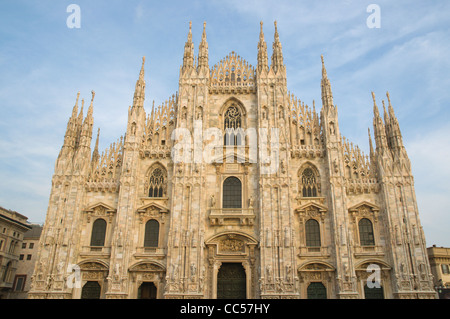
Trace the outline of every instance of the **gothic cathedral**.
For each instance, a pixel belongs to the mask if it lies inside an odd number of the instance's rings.
[[[177,93],[149,113],[145,111],[144,57],[135,89],[133,103],[129,108],[126,133],[102,153],[98,149],[100,129],[92,152],[94,91],[86,116],[78,109],[79,92],[68,123],[63,145],[56,161],[48,209],[29,298],[121,298],[126,299],[149,298],[302,298],[435,298],[424,236],[419,217],[410,162],[403,143],[399,125],[388,95],[381,114],[373,93],[373,127],[374,147],[369,129],[370,154],[366,155],[341,135],[330,84],[322,56],[321,111],[317,113],[314,103],[311,108],[288,91],[285,66],[276,22],[270,65],[261,22],[256,69],[233,51],[210,69],[205,24],[197,56],[194,56],[191,26],[185,46]]]

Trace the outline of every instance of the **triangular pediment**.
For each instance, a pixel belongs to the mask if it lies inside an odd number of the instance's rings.
[[[319,203],[313,202],[311,201],[300,206],[295,209],[296,212],[301,212],[313,209],[317,209],[320,212],[325,212],[329,209],[327,207]]]
[[[161,213],[168,213],[169,211],[170,210],[166,207],[160,204],[153,202],[150,203],[145,205],[138,208],[137,211],[138,212],[146,212],[150,210],[151,211],[157,211]]]
[[[93,212],[94,210],[99,208],[104,210],[107,212],[115,212],[116,210],[117,209],[109,205],[102,202],[98,202],[94,204],[87,207],[84,211],[87,212]]]
[[[351,213],[353,211],[357,211],[359,210],[365,206],[369,208],[370,210],[375,211],[379,211],[380,209],[379,207],[373,204],[366,201],[365,201],[358,203],[359,204],[353,206],[348,209]]]

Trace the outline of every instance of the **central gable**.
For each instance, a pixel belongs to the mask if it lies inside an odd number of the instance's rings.
[[[218,63],[212,67],[210,74],[210,88],[215,87],[230,87],[251,88],[255,88],[255,76],[256,78],[255,68],[238,55],[233,51]]]

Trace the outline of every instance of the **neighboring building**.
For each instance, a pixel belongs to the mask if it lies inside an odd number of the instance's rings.
[[[94,91],[86,116],[78,108],[79,93],[68,123],[63,145],[56,161],[48,210],[42,235],[30,298],[436,298],[416,201],[411,164],[403,143],[399,125],[389,98],[382,118],[373,96],[375,150],[369,133],[370,152],[368,156],[342,136],[330,84],[322,57],[321,112],[309,107],[288,91],[282,48],[276,26],[270,66],[261,22],[256,69],[233,51],[210,69],[205,28],[196,57],[190,28],[185,46],[177,94],[148,114],[144,108],[145,87],[144,58],[135,89],[133,105],[129,107],[126,134],[100,155],[98,148],[99,134],[92,152]]]
[[[438,293],[440,298],[445,299],[450,299],[450,248],[440,247],[436,247],[436,244],[431,247],[427,248],[428,255],[431,268],[432,274],[434,278],[433,284]]]
[[[23,242],[24,237],[24,233],[31,229],[31,227],[27,222],[28,218],[14,211],[0,207],[0,299],[8,299],[14,288],[15,278],[17,271],[19,260],[19,252]]]
[[[9,297],[11,299],[27,299],[31,284],[31,280],[35,266],[40,237],[42,230],[42,226],[37,224],[30,224],[31,229],[26,232],[23,237],[23,241],[20,248],[18,249],[19,261],[17,264],[16,274],[13,283],[12,291]]]

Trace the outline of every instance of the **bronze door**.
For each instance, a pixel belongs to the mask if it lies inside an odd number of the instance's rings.
[[[245,271],[241,263],[223,263],[219,271],[217,281],[217,299],[246,299],[246,276]]]
[[[95,281],[89,281],[83,286],[82,290],[81,299],[100,299],[101,291],[101,287],[99,283]]]
[[[326,288],[322,283],[318,282],[311,282],[307,289],[307,295],[308,299],[327,299],[327,295]]]
[[[156,299],[157,297],[157,289],[153,282],[143,282],[139,288],[138,295],[138,299]]]

